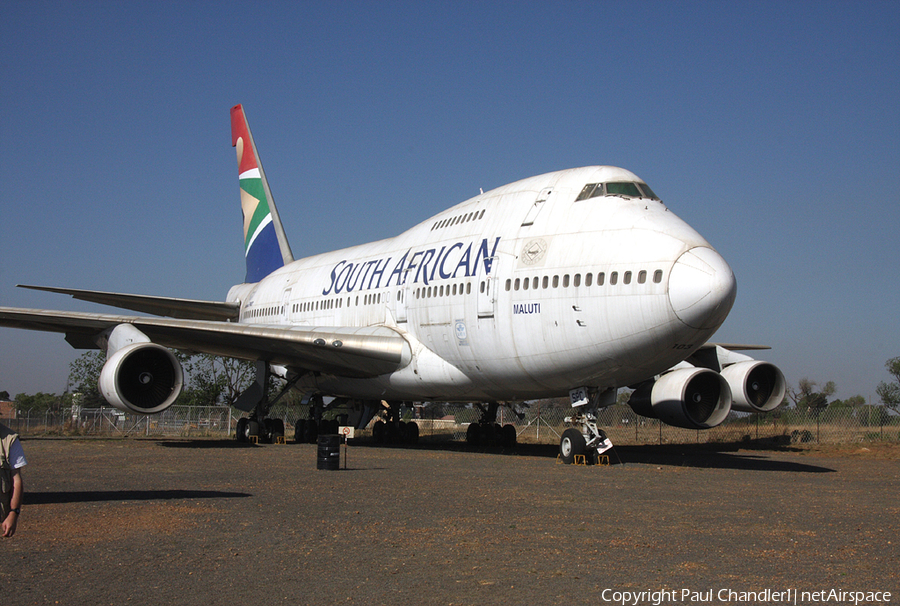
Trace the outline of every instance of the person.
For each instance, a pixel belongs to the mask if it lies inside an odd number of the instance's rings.
[[[2,537],[12,537],[16,530],[21,507],[24,488],[20,468],[27,464],[23,450],[17,434],[2,424],[0,424],[0,517]]]

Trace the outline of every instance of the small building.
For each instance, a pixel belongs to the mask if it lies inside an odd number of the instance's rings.
[[[15,402],[9,401],[0,401],[0,419],[16,419],[16,409]]]

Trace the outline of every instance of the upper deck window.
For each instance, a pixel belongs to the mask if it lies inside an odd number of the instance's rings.
[[[607,183],[598,183],[586,184],[575,200],[576,202],[603,196],[621,196],[637,198],[646,198],[656,200],[661,200],[645,183],[631,182],[609,182]]]

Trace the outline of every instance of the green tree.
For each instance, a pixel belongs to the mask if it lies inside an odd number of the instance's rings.
[[[19,413],[40,414],[47,412],[58,412],[66,405],[66,397],[40,392],[32,395],[21,393],[16,396],[14,402]]]
[[[91,350],[84,353],[70,364],[70,373],[67,381],[73,391],[82,394],[79,402],[83,407],[94,408],[106,405],[106,401],[102,396],[99,389],[99,380],[101,371],[106,360],[106,354],[101,350]]]
[[[834,395],[836,391],[836,384],[832,381],[828,381],[820,391],[816,390],[818,383],[807,378],[802,378],[798,383],[797,389],[788,387],[788,396],[793,402],[797,410],[805,412],[816,411],[828,406],[828,398]]]
[[[208,406],[219,405],[232,406],[242,391],[248,387],[255,379],[255,366],[253,362],[234,358],[220,357],[209,354],[178,354],[186,375],[186,388],[179,400],[179,404]]]
[[[886,369],[893,378],[893,382],[880,382],[876,390],[876,392],[884,405],[896,412],[900,412],[900,357],[896,357],[888,360],[885,364]]]
[[[829,409],[848,408],[854,408],[863,406],[867,403],[865,397],[861,395],[856,395],[844,400],[837,399],[827,405]]]

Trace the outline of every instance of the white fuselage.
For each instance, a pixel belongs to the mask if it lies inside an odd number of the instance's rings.
[[[367,380],[309,374],[298,386],[331,395],[388,400],[507,400],[559,396],[578,386],[605,388],[634,384],[671,368],[704,343],[721,324],[734,301],[735,287],[733,272],[703,237],[654,198],[611,195],[575,201],[586,184],[624,181],[641,182],[633,173],[614,167],[584,167],[533,177],[485,193],[457,205],[393,238],[294,261],[257,283],[233,286],[227,299],[242,302],[241,323],[316,326],[386,326],[402,334],[413,353],[409,364],[392,373]]]

